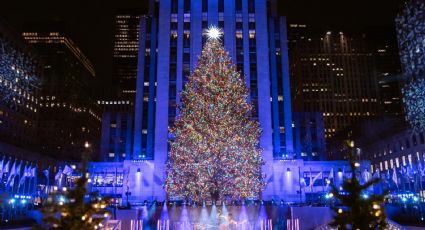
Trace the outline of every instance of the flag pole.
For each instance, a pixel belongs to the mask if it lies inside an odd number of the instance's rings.
[[[300,203],[302,203],[302,193],[301,178],[301,171],[299,166],[298,168],[299,178],[298,182],[299,180],[300,194]]]

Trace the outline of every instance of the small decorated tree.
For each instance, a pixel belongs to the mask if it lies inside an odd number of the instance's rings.
[[[75,187],[70,189],[55,189],[49,196],[45,205],[42,209],[43,219],[43,226],[37,226],[36,229],[47,229],[86,230],[90,229],[91,230],[101,228],[105,219],[108,218],[109,214],[106,210],[108,203],[107,199],[98,197],[96,193],[88,193],[87,190],[88,177],[87,168],[87,154],[83,154],[81,166],[81,176],[77,181]]]
[[[357,178],[355,173],[357,164],[355,161],[353,154],[354,146],[354,142],[348,141],[347,143],[350,167],[351,169],[351,177],[343,182],[341,191],[333,185],[331,194],[340,202],[340,205],[335,205],[331,208],[336,212],[334,218],[330,225],[339,229],[358,229],[365,230],[369,229],[374,230],[379,229],[383,229],[387,226],[385,213],[383,205],[385,196],[387,192],[381,194],[365,195],[368,189],[372,186],[379,183],[380,178],[374,178],[362,184],[360,182]]]

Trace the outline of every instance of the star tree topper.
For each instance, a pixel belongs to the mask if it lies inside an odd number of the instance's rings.
[[[206,30],[208,39],[220,39],[222,35],[223,34],[221,29],[215,26],[211,26]]]

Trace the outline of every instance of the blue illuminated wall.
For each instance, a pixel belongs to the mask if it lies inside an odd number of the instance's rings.
[[[133,158],[140,159],[142,155],[147,159],[154,159],[161,158],[164,162],[168,149],[168,128],[173,126],[178,111],[176,106],[180,103],[180,93],[190,74],[196,64],[206,38],[203,32],[211,25],[221,27],[224,33],[222,40],[238,69],[245,77],[246,83],[251,91],[250,99],[254,107],[254,116],[259,120],[262,130],[261,144],[270,159],[283,157],[292,158],[294,153],[292,141],[292,118],[289,83],[286,26],[285,18],[276,16],[276,1],[256,0],[237,0],[233,1],[215,0],[194,1],[174,0],[161,0],[160,4],[150,0],[148,14],[140,19],[138,69],[135,106]]]
[[[138,64],[134,119],[134,135],[131,160],[151,162],[149,172],[156,182],[152,183],[147,190],[162,191],[162,183],[165,176],[165,164],[169,147],[169,128],[173,127],[178,111],[177,107],[180,102],[180,93],[196,65],[206,39],[204,31],[211,25],[220,27],[223,31],[222,41],[233,61],[245,79],[246,84],[250,90],[250,100],[253,105],[253,116],[259,121],[262,131],[260,142],[265,160],[264,172],[270,180],[273,174],[272,167],[274,159],[291,159],[295,156],[293,147],[292,124],[287,47],[286,24],[285,18],[277,16],[276,9],[277,0],[191,0],[151,0],[149,4],[147,15],[140,17]],[[271,196],[273,191],[266,190],[264,195]]]

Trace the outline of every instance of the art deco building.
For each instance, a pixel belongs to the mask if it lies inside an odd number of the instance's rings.
[[[58,158],[72,160],[79,159],[80,155],[83,151],[84,142],[88,141],[96,146],[100,136],[100,120],[101,120],[99,108],[91,98],[90,91],[88,87],[91,79],[95,77],[95,73],[94,68],[91,63],[83,53],[67,34],[61,31],[59,27],[54,26],[50,27],[43,26],[33,25],[25,30],[22,34],[24,38],[37,49],[43,61],[45,74],[42,80],[40,95],[40,116],[38,132],[40,144],[42,145],[42,152]]]
[[[292,79],[294,108],[295,111],[316,112],[322,112],[324,117],[326,137],[331,137],[337,132],[352,125],[356,121],[380,114],[377,73],[376,73],[375,58],[363,34],[353,35],[332,31],[312,33],[306,31],[306,25],[291,24],[289,29],[290,57],[290,66]]]
[[[191,73],[196,66],[198,57],[206,40],[206,30],[211,26],[219,27],[223,31],[222,42],[243,77],[250,90],[250,100],[254,107],[254,117],[259,121],[262,131],[260,142],[267,165],[264,172],[271,178],[272,165],[275,160],[295,158],[292,130],[292,117],[286,35],[286,20],[275,13],[277,1],[259,0],[236,0],[232,1],[214,0],[191,1],[187,0],[153,0],[148,3],[148,13],[139,17],[136,95],[134,102],[134,118],[129,122],[128,116],[119,113],[109,114],[108,122],[103,123],[104,132],[115,132],[114,136],[104,134],[102,140],[102,158],[106,161],[124,162],[132,170],[138,169],[151,184],[143,186],[141,194],[135,191],[133,199],[150,196],[163,197],[162,180],[165,174],[165,163],[169,149],[169,128],[173,126],[178,113],[177,106],[180,102],[180,94]],[[117,28],[124,28],[122,38],[135,38],[131,24],[137,20],[137,16],[116,16]],[[131,122],[134,128],[130,156],[128,152],[127,139],[123,133],[127,134]],[[133,55],[134,39],[125,48],[113,54]],[[270,196],[272,190],[268,190],[265,195]],[[119,139],[127,144],[117,143]],[[125,128],[121,125],[126,122]]]
[[[137,66],[139,46],[139,34],[141,13],[136,11],[126,11],[120,13],[115,16],[114,41],[113,48],[113,67],[112,69],[113,79],[117,84],[117,95],[120,100],[130,100],[133,105],[136,93],[136,86]]]

